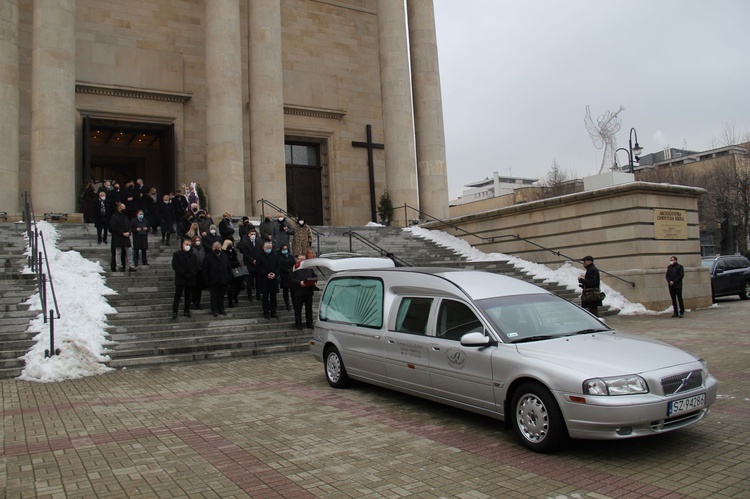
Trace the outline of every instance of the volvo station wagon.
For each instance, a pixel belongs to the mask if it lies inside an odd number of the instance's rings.
[[[717,382],[702,359],[665,343],[613,330],[586,310],[537,286],[514,278],[478,271],[432,268],[395,268],[379,259],[368,269],[368,257],[356,262],[315,258],[302,264],[333,270],[322,294],[310,349],[314,357],[323,363],[326,380],[333,388],[343,388],[355,380],[381,386],[495,418],[512,427],[523,445],[537,452],[553,452],[570,439],[622,439],[657,434],[686,427],[704,419],[717,396]]]

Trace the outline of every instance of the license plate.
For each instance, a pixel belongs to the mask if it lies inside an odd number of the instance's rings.
[[[705,406],[705,394],[701,394],[695,396],[670,402],[668,406],[668,416],[672,416],[683,413],[695,410]]]

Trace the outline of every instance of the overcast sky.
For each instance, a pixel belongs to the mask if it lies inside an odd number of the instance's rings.
[[[629,129],[634,128],[645,154],[662,150],[666,146],[702,151],[716,146],[727,122],[743,133],[750,130],[750,0],[434,0],[444,113],[450,198],[460,195],[465,183],[491,177],[493,173],[543,179],[555,159],[563,169],[579,177],[599,173],[603,151],[595,149],[584,124],[585,107],[590,106],[592,119],[623,106],[616,146],[628,148]],[[620,163],[627,163],[627,153],[617,153]]]

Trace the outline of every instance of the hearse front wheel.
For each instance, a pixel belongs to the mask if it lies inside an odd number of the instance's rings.
[[[568,438],[567,430],[561,412],[554,398],[546,388],[537,383],[527,382],[519,386],[514,393],[511,406],[511,420],[513,428],[524,446],[536,452],[551,453],[558,449]]]

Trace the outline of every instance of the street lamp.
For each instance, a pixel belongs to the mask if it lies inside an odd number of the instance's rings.
[[[630,174],[634,173],[634,160],[639,162],[640,156],[644,149],[638,144],[637,133],[635,128],[631,128],[629,136],[629,158]],[[635,146],[633,146],[633,136],[635,136]]]
[[[616,149],[615,154],[615,167],[619,168],[618,164],[617,163],[617,153],[621,150],[623,150],[628,156],[628,164],[630,168],[630,169],[632,173],[632,169],[633,165],[631,152],[627,149],[621,147],[621,148]]]

